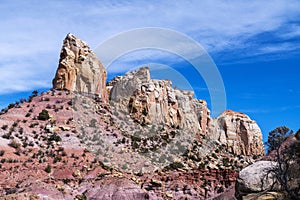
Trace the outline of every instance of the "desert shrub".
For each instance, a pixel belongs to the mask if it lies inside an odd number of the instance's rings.
[[[19,133],[22,135],[24,131],[24,130],[21,126],[19,129]]]
[[[145,107],[142,111],[142,113],[145,117],[146,115],[147,117],[148,113],[146,109]]]
[[[2,128],[0,129],[7,130],[8,126],[9,125],[4,125],[1,127]]]
[[[223,160],[222,161],[224,166],[228,166],[229,162],[229,158],[223,158]]]
[[[96,127],[97,121],[96,119],[92,119],[90,122],[90,127]]]
[[[67,156],[67,153],[64,151],[62,151],[61,156]]]
[[[24,141],[22,146],[25,148],[29,145],[28,144],[26,141]]]
[[[71,100],[67,103],[69,106],[72,106],[73,104]]]
[[[20,103],[25,103],[27,100],[24,98],[20,98],[19,102],[20,100]]]
[[[33,122],[35,123],[31,123],[29,126],[30,128],[34,128],[36,126],[40,124],[37,122]]]
[[[39,114],[38,117],[39,120],[43,120],[44,121],[49,119],[50,117],[50,116],[47,110],[43,109]]]
[[[174,162],[172,163],[166,167],[165,166],[165,170],[175,170],[181,168],[185,167],[184,166],[181,162]]]
[[[8,109],[14,108],[15,106],[15,104],[14,103],[10,103],[8,106]]]
[[[15,121],[12,125],[12,127],[16,127],[18,125],[19,121]]]
[[[212,157],[215,157],[213,158],[218,159],[218,156],[214,153],[212,153]]]
[[[32,93],[32,96],[35,97],[38,95],[38,91],[36,90],[35,89]]]
[[[51,135],[48,139],[48,141],[53,141],[57,142],[61,141],[61,137],[57,134],[55,133]]]
[[[21,144],[17,142],[17,141],[13,139],[12,141],[11,139],[11,143],[10,141],[9,146],[14,147],[12,148],[18,149],[21,145]]]
[[[7,134],[3,134],[2,137],[2,138],[6,139],[10,139],[11,135],[11,133],[5,133]]]
[[[59,155],[58,155],[54,157],[53,162],[54,163],[60,162],[62,159],[63,158]]]
[[[45,172],[50,173],[51,171],[51,166],[48,164],[45,169]]]

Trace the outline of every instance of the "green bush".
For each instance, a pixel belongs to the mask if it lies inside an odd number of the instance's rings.
[[[45,169],[45,172],[50,173],[51,171],[51,166],[48,164]]]
[[[39,120],[43,120],[44,121],[49,119],[50,117],[50,116],[47,110],[43,109],[39,114],[38,117]]]
[[[48,141],[53,141],[57,142],[61,141],[61,137],[57,134],[55,133],[51,135],[48,139]]]
[[[2,128],[0,129],[7,130],[8,126],[9,125],[4,125],[1,127]]]

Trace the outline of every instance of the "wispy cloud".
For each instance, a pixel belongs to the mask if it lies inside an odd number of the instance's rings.
[[[162,27],[176,30],[188,35],[203,45],[208,52],[215,55],[237,50],[245,52],[241,56],[272,54],[297,50],[299,45],[295,45],[291,39],[299,38],[299,24],[293,20],[299,18],[300,2],[296,0],[283,1],[279,0],[269,1],[253,1],[249,2],[237,1],[228,2],[219,0],[213,1],[208,0],[202,1],[183,1],[175,2],[170,0],[166,1],[125,1],[61,1],[55,0],[41,3],[34,1],[3,0],[0,5],[0,48],[0,94],[10,92],[21,91],[39,87],[49,87],[56,68],[62,40],[67,33],[71,32],[83,39],[93,48],[110,37],[120,32],[135,28],[148,27]],[[263,39],[256,36],[266,32],[271,33],[282,40],[275,43],[263,44]],[[297,39],[296,44],[300,44]]]
[[[300,109],[300,105],[294,105],[292,106],[286,106],[270,108],[261,108],[245,109],[240,109],[241,112],[248,113],[260,114],[267,113],[275,113],[288,111],[298,109]]]

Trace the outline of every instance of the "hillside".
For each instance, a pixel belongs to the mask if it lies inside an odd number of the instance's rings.
[[[238,172],[264,155],[264,148],[262,142],[262,134],[258,125],[245,114],[227,110],[214,120],[211,116],[205,100],[194,99],[192,92],[173,88],[171,81],[151,79],[149,68],[145,67],[129,72],[106,83],[107,71],[87,44],[69,33],[64,40],[57,71],[53,80],[53,87],[50,91],[39,94],[34,93],[29,98],[10,105],[8,109],[2,110],[0,117],[0,154],[1,164],[0,195],[5,199],[44,199],[201,199],[218,198],[233,197],[233,191]]]

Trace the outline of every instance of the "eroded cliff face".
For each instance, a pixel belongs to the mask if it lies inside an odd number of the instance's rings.
[[[255,121],[250,119],[249,116],[242,113],[226,110],[211,123],[210,136],[214,139],[218,140],[221,144],[225,145],[228,151],[237,155],[245,155],[249,156],[254,155],[264,155],[264,147],[262,141],[262,133],[259,127]]]
[[[106,85],[107,72],[96,56],[86,43],[69,33],[65,39],[62,46],[58,68],[53,83],[53,89],[66,90],[98,95],[104,102],[108,102],[108,92],[111,101],[116,102],[118,108],[129,113],[132,119],[144,125],[151,124],[163,124],[175,128],[191,131],[198,134],[205,135],[218,142],[224,145],[229,152],[238,155],[264,155],[264,148],[262,142],[262,133],[256,122],[250,119],[247,115],[232,111],[225,111],[220,116],[215,119],[210,118],[210,112],[205,101],[193,98],[193,92],[176,89],[172,87],[172,82],[168,80],[157,80],[151,79],[149,68],[145,67],[127,73],[123,76],[119,76],[115,78]]]
[[[144,67],[135,71],[129,72],[125,76],[115,79],[110,83],[108,85],[112,86],[110,94],[110,98],[111,100],[119,103],[121,109],[128,111],[133,119],[142,124],[163,124],[175,128],[187,129],[202,134],[206,134],[210,119],[206,102],[203,100],[197,100],[193,98],[194,94],[190,91],[185,91],[172,88],[172,82],[168,80],[154,80],[150,78],[150,72],[148,67]]]
[[[54,79],[53,80],[53,89],[75,91],[83,93],[94,94],[98,95],[103,101],[107,102],[106,80],[107,74],[105,69],[95,54],[88,46],[85,42],[79,39],[75,36],[69,33],[64,40],[60,55],[59,65]]]
[[[264,154],[264,149],[262,141],[262,133],[256,122],[252,120],[246,115],[242,113],[231,111],[225,111],[215,119],[211,119],[209,110],[207,104],[204,100],[197,100],[193,98],[194,94],[190,91],[177,90],[172,87],[172,82],[168,80],[154,80],[150,78],[150,73],[149,68],[144,67],[137,70],[129,72],[124,76],[115,78],[108,84],[111,89],[110,96],[111,100],[117,102],[120,108],[129,112],[131,117],[138,122],[142,124],[164,124],[174,128],[180,128],[189,131],[207,136],[225,146],[228,152],[238,155],[242,155],[251,156],[255,155],[259,156]]]

